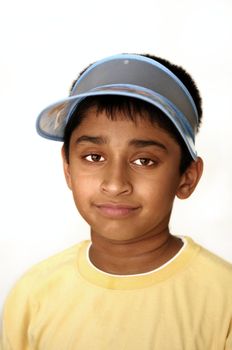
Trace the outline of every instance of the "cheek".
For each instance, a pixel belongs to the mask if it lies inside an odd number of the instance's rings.
[[[73,197],[78,210],[81,211],[85,208],[91,199],[94,193],[96,193],[97,189],[99,185],[97,179],[91,176],[83,175],[76,175],[74,174],[71,179]]]
[[[158,176],[151,179],[145,178],[144,177],[143,181],[137,182],[136,192],[139,197],[143,201],[157,209],[167,205],[171,207],[176,194],[176,192],[178,185],[178,181],[176,176]]]

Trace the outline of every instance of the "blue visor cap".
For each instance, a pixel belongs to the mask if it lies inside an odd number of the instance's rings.
[[[90,66],[81,76],[77,81],[72,89],[70,96],[51,105],[44,109],[37,118],[37,132],[43,137],[54,140],[63,141],[65,127],[72,113],[80,102],[87,97],[91,96],[108,95],[117,95],[133,97],[147,102],[157,107],[170,119],[181,135],[194,161],[197,156],[195,148],[195,135],[197,130],[198,120],[198,114],[193,99],[185,86],[171,71],[155,60],[138,55],[123,54],[114,56],[98,61]]]

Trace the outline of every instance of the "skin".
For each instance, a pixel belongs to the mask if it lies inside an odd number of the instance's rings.
[[[179,145],[166,131],[151,123],[148,119],[137,116],[136,122],[129,120],[119,112],[115,121],[108,119],[104,112],[97,114],[93,107],[88,112],[81,124],[73,131],[70,142],[70,153],[68,162],[62,149],[63,162],[66,181],[72,192],[77,209],[90,226],[92,243],[90,250],[90,259],[94,265],[105,272],[117,274],[136,274],[150,271],[160,266],[172,258],[182,248],[182,241],[169,232],[169,222],[174,200],[176,196],[182,199],[188,198],[194,190],[202,174],[203,164],[201,158],[194,160],[184,174],[179,174],[179,168],[181,153]]]

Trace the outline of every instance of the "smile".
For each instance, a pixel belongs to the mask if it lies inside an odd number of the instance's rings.
[[[127,217],[135,213],[139,208],[139,207],[129,205],[125,204],[107,203],[102,203],[98,204],[95,204],[95,206],[100,213],[104,216],[114,218],[120,218]]]

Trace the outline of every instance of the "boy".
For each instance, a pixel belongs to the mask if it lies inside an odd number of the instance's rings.
[[[70,97],[45,109],[38,118],[37,129],[41,136],[63,141],[62,154],[66,181],[72,192],[77,209],[91,227],[91,241],[83,242],[35,266],[22,278],[11,292],[5,306],[3,325],[2,349],[22,350],[31,349],[56,350],[74,349],[83,350],[145,349],[180,350],[232,350],[232,269],[231,265],[202,248],[187,237],[173,236],[169,230],[169,221],[175,196],[184,199],[189,197],[194,190],[202,174],[203,162],[196,152],[194,142],[201,120],[201,100],[197,89],[190,76],[182,69],[156,57],[124,54],[107,58],[92,65],[83,72],[72,87]]]

